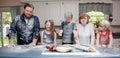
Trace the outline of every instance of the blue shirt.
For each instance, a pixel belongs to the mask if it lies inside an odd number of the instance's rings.
[[[47,34],[44,30],[43,32],[43,40],[45,44],[53,44],[54,41],[53,38],[50,37],[50,34]]]
[[[75,28],[75,23],[71,22],[70,23],[62,22],[61,24],[61,28],[63,31],[63,38],[62,42],[65,43],[74,43],[73,32],[73,31]]]

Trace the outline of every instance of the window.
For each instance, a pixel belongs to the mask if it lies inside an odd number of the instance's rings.
[[[87,14],[91,16],[89,17],[91,17],[89,21],[95,25],[96,28],[98,24],[102,19],[108,19],[109,14],[112,14],[112,4],[110,3],[80,3],[79,6],[79,14],[83,13],[87,13]]]

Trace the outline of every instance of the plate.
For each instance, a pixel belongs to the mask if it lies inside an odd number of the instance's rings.
[[[72,51],[72,47],[68,47],[60,46],[61,47],[56,47],[56,51],[59,52],[68,52]]]

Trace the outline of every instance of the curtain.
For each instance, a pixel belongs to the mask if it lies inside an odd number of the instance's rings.
[[[103,14],[109,14],[107,15],[111,14],[112,11],[111,10],[112,4],[108,3],[80,3],[79,6],[79,14],[88,12],[93,11],[97,11],[105,13]]]

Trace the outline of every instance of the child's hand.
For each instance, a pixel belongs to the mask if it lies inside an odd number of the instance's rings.
[[[112,48],[112,45],[108,45],[108,48]]]
[[[96,46],[100,48],[101,46],[102,45],[98,45]]]

